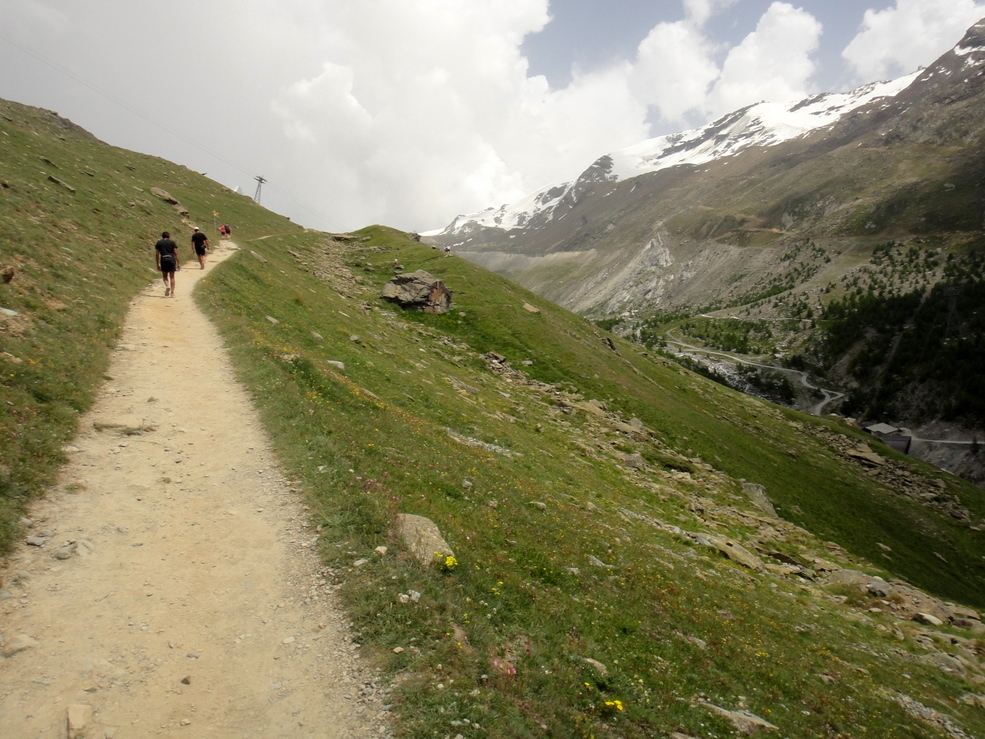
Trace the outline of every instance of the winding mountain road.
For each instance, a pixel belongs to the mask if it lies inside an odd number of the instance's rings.
[[[811,383],[807,372],[791,369],[754,361],[726,352],[708,349],[690,344],[675,336],[672,329],[664,333],[670,343],[693,352],[697,352],[712,356],[719,356],[740,364],[764,368],[788,374],[797,378],[804,388],[821,392],[825,398],[808,411],[815,415],[821,415],[827,405],[843,397],[843,393],[818,387]]]

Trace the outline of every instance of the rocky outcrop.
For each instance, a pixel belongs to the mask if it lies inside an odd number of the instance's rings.
[[[154,187],[149,189],[154,196],[169,204],[182,216],[188,216],[189,214],[188,210],[175,198],[166,191],[160,188]]]
[[[776,518],[778,517],[772,502],[767,493],[765,486],[759,484],[744,482],[742,485],[742,489],[752,503],[759,509],[771,517]]]
[[[420,270],[407,274],[399,274],[394,277],[382,288],[381,297],[406,309],[438,314],[446,312],[450,308],[452,293],[443,283],[426,271]]]

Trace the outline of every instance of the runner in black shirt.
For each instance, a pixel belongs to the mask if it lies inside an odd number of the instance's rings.
[[[205,257],[206,253],[209,248],[209,244],[208,239],[205,234],[200,231],[198,227],[194,227],[194,232],[191,238],[192,244],[199,261],[201,269],[205,270]]]
[[[175,296],[175,272],[181,268],[177,252],[177,245],[170,237],[169,231],[162,232],[162,238],[155,244],[155,254],[157,269],[162,272],[165,288],[165,296]]]

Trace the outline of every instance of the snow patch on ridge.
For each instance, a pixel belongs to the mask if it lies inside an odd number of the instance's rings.
[[[911,84],[918,72],[896,80],[866,85],[849,93],[817,95],[802,101],[779,103],[759,103],[726,116],[702,128],[652,139],[613,153],[612,178],[617,181],[683,164],[697,165],[734,155],[752,146],[772,146],[834,124],[844,115],[877,99],[896,95]]]
[[[606,181],[614,183],[680,165],[701,165],[738,154],[751,147],[776,145],[834,124],[846,114],[881,98],[892,98],[910,85],[919,75],[919,71],[895,80],[869,84],[847,93],[821,94],[803,100],[775,103],[763,102],[733,112],[701,128],[654,138],[601,157],[580,176],[579,181]],[[445,228],[427,232],[423,235],[465,235],[481,229],[499,229],[505,231],[527,227],[534,219],[543,222],[553,217],[553,212],[578,183],[570,182],[546,187],[516,202],[458,217]]]

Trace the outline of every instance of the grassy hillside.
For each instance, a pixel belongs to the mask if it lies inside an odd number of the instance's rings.
[[[146,193],[152,185],[170,191],[200,224],[216,209],[234,224],[241,251],[208,275],[195,298],[219,326],[286,469],[308,496],[333,586],[339,587],[364,649],[392,679],[398,736],[590,737],[736,736],[747,711],[779,727],[781,736],[943,737],[945,725],[982,733],[985,717],[968,696],[981,692],[983,643],[965,628],[921,626],[898,617],[904,598],[831,583],[826,573],[842,568],[904,578],[944,598],[974,606],[985,605],[982,491],[879,447],[883,464],[870,468],[849,454],[863,435],[832,420],[809,418],[739,395],[606,333],[509,282],[388,228],[372,227],[344,239],[300,229],[185,169],[104,146],[35,111],[7,105],[0,129],[16,154],[0,203],[3,232],[24,233],[14,244],[0,243],[0,261],[22,264],[12,283],[0,287],[0,304],[22,315],[3,319],[0,350],[22,361],[5,365],[2,399],[9,408],[1,441],[6,529],[13,533],[23,500],[41,491],[100,379],[129,298],[153,277],[151,247],[157,232],[169,227],[185,244],[190,228],[168,205]],[[396,260],[407,271],[426,268],[454,290],[454,310],[444,315],[408,314],[378,298]],[[416,562],[392,531],[396,513],[421,514],[436,522],[456,554],[426,567]],[[763,485],[781,514],[775,519],[751,505],[742,481]],[[89,257],[82,269],[68,269],[63,234],[70,231]],[[47,181],[39,155],[62,165],[74,194]],[[85,189],[67,175],[82,168],[94,173]]]

